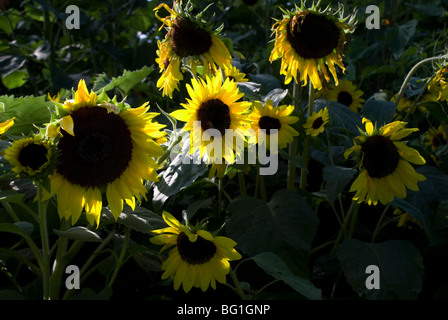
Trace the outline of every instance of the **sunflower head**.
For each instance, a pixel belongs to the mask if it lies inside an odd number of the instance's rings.
[[[411,164],[422,165],[426,163],[424,158],[420,155],[418,151],[408,146],[400,140],[417,131],[417,128],[405,128],[407,122],[395,121],[378,128],[369,120],[364,117],[362,121],[365,126],[365,130],[360,130],[361,135],[354,139],[354,146],[345,152],[345,158],[354,153],[355,158],[359,165],[360,173],[350,188],[350,192],[357,191],[353,199],[359,202],[366,200],[369,205],[379,203],[386,204],[393,201],[394,197],[403,198],[406,196],[406,188],[415,191],[419,190],[417,183],[426,179],[422,174],[417,173]]]
[[[430,127],[424,136],[425,144],[425,145],[430,147],[433,150],[439,147],[447,144],[447,134],[443,125],[439,125],[439,127],[437,128]]]
[[[267,100],[263,106],[259,101],[254,102],[253,106],[254,106],[253,110],[249,116],[251,123],[252,134],[249,138],[249,143],[254,144],[259,143],[260,135],[262,133],[267,146],[270,150],[270,135],[276,135],[278,140],[278,147],[282,149],[287,147],[288,143],[292,142],[294,138],[300,134],[291,126],[300,119],[292,114],[294,110],[294,106],[290,105],[283,105],[275,107],[274,108],[272,100]]]
[[[448,65],[443,65],[445,66],[439,66],[439,68],[428,84],[428,90],[432,93],[436,95],[436,100],[447,101],[448,101]]]
[[[124,201],[134,210],[136,204],[136,200],[141,201],[141,197],[146,197],[146,189],[142,181],[147,180],[156,181],[158,165],[154,159],[164,153],[163,149],[160,145],[166,133],[160,130],[165,126],[157,123],[152,119],[159,114],[147,112],[149,108],[148,102],[137,108],[133,108],[123,102],[117,102],[115,96],[112,100],[103,92],[100,96],[88,91],[85,82],[81,80],[73,98],[64,102],[63,106],[68,114],[61,119],[59,130],[54,128],[47,130],[52,136],[59,131],[56,147],[58,152],[58,163],[54,172],[50,178],[51,190],[46,196],[57,194],[58,204],[58,211],[61,218],[70,219],[75,224],[84,208],[88,221],[93,225],[98,225],[102,207],[102,193],[105,192],[109,208],[116,219],[122,211]]]
[[[241,255],[234,249],[236,242],[226,237],[213,235],[205,229],[206,223],[202,222],[193,227],[186,221],[185,225],[180,223],[177,219],[168,212],[164,211],[162,216],[168,227],[151,231],[156,235],[149,240],[156,245],[163,245],[161,251],[172,247],[167,258],[162,264],[162,280],[171,277],[174,281],[174,289],[178,290],[181,284],[185,292],[189,292],[193,286],[201,289],[202,291],[206,291],[210,286],[216,290],[216,281],[226,284],[226,276],[230,270],[230,265],[229,261],[241,259]]]
[[[226,78],[224,83],[220,72],[212,77],[206,76],[205,79],[192,79],[191,85],[187,84],[187,90],[190,96],[186,103],[181,104],[184,108],[172,112],[171,115],[178,120],[186,122],[183,130],[190,131],[191,154],[200,149],[201,158],[206,154],[210,162],[220,164],[223,157],[227,163],[234,163],[235,159],[235,153],[239,154],[245,141],[243,134],[245,127],[249,121],[246,116],[252,103],[245,101],[237,101],[245,95],[239,92],[236,82]],[[230,138],[233,134],[236,140]]]
[[[38,135],[33,137],[28,137],[19,139],[12,142],[11,146],[4,151],[4,158],[11,164],[13,172],[22,178],[25,178],[35,180],[41,180],[47,178],[54,170],[57,160],[57,151],[50,141],[45,139],[41,139]]]
[[[211,74],[216,67],[223,68],[231,65],[231,55],[223,41],[221,40],[220,35],[223,25],[216,29],[213,28],[213,24],[209,21],[205,21],[202,17],[207,9],[207,7],[197,15],[192,14],[193,7],[189,0],[184,7],[181,2],[175,1],[172,8],[163,3],[158,6],[154,9],[156,17],[164,23],[162,24],[167,26],[167,33],[163,41],[158,41],[157,57],[156,61],[162,74],[157,83],[157,87],[163,90],[163,94],[172,97],[173,91],[178,89],[178,83],[183,80],[182,69],[189,69],[193,75],[197,75],[199,66],[203,67],[203,74]],[[161,18],[158,13],[163,6],[171,15]]]
[[[325,127],[330,120],[328,109],[325,107],[326,108],[322,109],[317,112],[313,112],[309,118],[307,120],[303,126],[307,134],[312,136],[316,136],[325,131]]]
[[[347,80],[341,80],[338,85],[331,84],[323,90],[323,96],[330,101],[334,101],[346,106],[350,109],[356,113],[358,113],[358,111],[362,106],[365,101],[362,97],[363,91],[357,89],[355,85],[351,81]]]
[[[319,3],[307,9],[303,3],[300,8],[296,5],[293,11],[281,9],[284,14],[282,20],[277,20],[271,29],[275,32],[275,43],[269,59],[271,62],[280,58],[282,59],[280,73],[285,75],[285,84],[289,84],[293,77],[298,84],[298,79],[306,85],[309,77],[315,89],[320,90],[322,86],[322,79],[330,81],[328,69],[337,85],[338,80],[334,64],[338,65],[344,72],[345,70],[342,60],[342,54],[347,43],[347,33],[354,32],[355,14],[344,17],[344,10],[341,4],[336,12],[332,12],[330,6],[323,10],[319,10]]]

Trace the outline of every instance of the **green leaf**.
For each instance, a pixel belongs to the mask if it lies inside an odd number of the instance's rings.
[[[118,217],[116,222],[125,226],[131,229],[139,232],[148,234],[152,230],[164,227],[166,226],[166,224],[160,215],[153,212],[143,207],[137,206],[133,212],[130,207],[126,205],[122,213]],[[103,208],[103,212],[108,218],[112,220],[113,216],[109,208]]]
[[[418,23],[418,21],[414,19],[409,21],[402,25],[395,26],[389,27],[386,31],[386,40],[387,46],[393,53],[395,58],[399,59],[406,46],[414,35],[416,31],[416,27]]]
[[[11,73],[6,76],[2,77],[1,81],[6,88],[10,90],[16,88],[20,87],[25,84],[28,80],[29,76],[28,71],[25,69],[20,69],[22,70],[17,70]]]
[[[238,243],[239,247],[250,256],[265,252],[274,252],[281,257],[292,271],[297,275],[306,277],[308,273],[307,263],[309,256],[309,250],[317,228],[318,220],[314,212],[297,192],[286,190],[279,190],[273,196],[270,202],[266,203],[258,199],[246,196],[240,196],[236,198],[229,204],[228,209],[231,214],[226,225],[226,231],[229,236]]]
[[[32,132],[37,132],[36,126],[43,127],[44,123],[48,123],[51,118],[49,107],[49,103],[45,100],[45,96],[34,97],[30,96],[22,97],[7,96],[0,96],[0,105],[4,104],[5,112],[0,112],[0,122],[5,121],[15,116],[14,125],[8,130],[7,134],[21,136],[22,134],[26,135]]]
[[[278,280],[282,281],[301,294],[305,297],[311,300],[321,300],[321,293],[320,289],[316,288],[313,283],[308,280],[301,277],[295,276],[293,273],[279,256],[271,252],[263,252],[252,257],[251,259],[268,274]]]
[[[275,88],[262,98],[265,103],[268,100],[272,100],[274,108],[275,107],[277,107],[282,100],[287,96],[288,90],[288,89]]]
[[[350,109],[346,107],[346,106],[336,102],[327,100],[315,100],[315,110],[316,112],[326,107],[327,107],[331,121],[333,127],[346,129],[351,132],[355,135],[359,135],[358,127],[361,127],[362,124],[361,119],[358,114],[357,114]]]
[[[10,223],[4,223],[0,224],[0,232],[6,232],[11,233],[22,236],[29,236],[32,232],[34,230],[34,226],[30,223],[25,221],[18,221],[20,222]]]
[[[356,172],[356,170],[352,168],[348,168],[339,166],[325,166],[323,169],[323,177],[326,182],[326,196],[328,201],[332,204],[336,200],[338,196],[352,179]]]
[[[20,194],[12,190],[3,190],[5,191],[0,191],[0,202],[11,203],[22,203],[23,201],[24,194]]]
[[[361,111],[362,115],[368,119],[374,124],[376,123],[378,128],[383,125],[391,122],[394,116],[396,109],[396,104],[390,101],[376,100],[370,97],[365,103]]]
[[[138,70],[132,71],[124,70],[123,75],[115,78],[109,79],[106,74],[102,74],[94,81],[93,91],[99,94],[102,90],[109,91],[113,89],[118,88],[123,91],[124,95],[127,95],[132,88],[139,83],[145,79],[154,70],[153,66],[149,67],[145,66]]]
[[[198,153],[192,154],[194,155],[189,154],[190,150],[190,139],[187,137],[184,141],[181,152],[175,156],[171,163],[163,172],[159,178],[159,181],[155,184],[154,189],[153,203],[156,208],[161,206],[168,198],[194,183],[194,182],[208,170],[207,166],[199,158]]]
[[[88,242],[102,242],[102,240],[100,236],[96,233],[82,226],[75,226],[65,231],[59,230],[53,230],[56,235],[67,238],[73,240],[78,240]]]
[[[416,299],[422,288],[423,266],[423,260],[421,254],[410,242],[402,240],[389,240],[383,243],[367,243],[352,239],[343,241],[336,251],[347,280],[355,291],[360,295],[364,295],[370,300],[401,300]],[[370,274],[366,272],[366,268],[370,265],[376,265],[379,269],[379,289],[367,289],[366,284],[366,280]]]

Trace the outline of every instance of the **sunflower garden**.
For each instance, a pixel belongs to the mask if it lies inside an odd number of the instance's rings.
[[[441,1],[327,1],[152,1],[138,0],[78,1],[74,6],[58,0],[0,1],[0,299],[217,300],[433,300],[448,299],[448,110],[447,1]]]

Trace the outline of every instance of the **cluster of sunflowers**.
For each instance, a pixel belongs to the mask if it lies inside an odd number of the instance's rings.
[[[363,94],[351,81],[339,79],[335,65],[344,73],[343,52],[355,24],[355,15],[344,16],[343,7],[333,13],[330,7],[320,11],[318,4],[309,8],[296,6],[292,11],[285,10],[283,18],[273,23],[272,30],[275,35],[275,43],[269,58],[271,62],[281,58],[280,74],[285,77],[284,84],[293,83],[295,93],[300,85],[309,86],[308,109],[300,107],[296,95],[295,105],[279,105],[278,101],[246,101],[238,88],[239,83],[250,81],[232,63],[232,57],[221,35],[223,27],[214,29],[211,23],[204,21],[201,13],[193,16],[190,2],[185,6],[176,0],[172,8],[162,2],[155,10],[155,15],[167,29],[166,38],[158,41],[157,62],[161,75],[156,84],[164,96],[173,98],[187,76],[192,78],[185,86],[189,96],[179,109],[169,113],[172,117],[185,123],[182,131],[191,133],[190,153],[199,152],[201,158],[205,156],[211,166],[209,178],[222,179],[241,154],[233,140],[225,139],[227,131],[242,132],[252,129],[253,135],[240,137],[247,145],[256,145],[260,138],[257,134],[261,128],[269,135],[276,135],[279,150],[289,148],[288,190],[296,188],[296,160],[301,158],[300,188],[305,189],[311,140],[324,134],[326,126],[333,121],[331,110],[322,104],[319,110],[314,107],[316,99],[332,101],[346,107],[355,114],[359,113],[364,102]],[[44,202],[56,195],[58,212],[61,220],[69,221],[75,226],[83,211],[91,226],[100,226],[104,199],[116,221],[123,211],[125,202],[133,211],[143,198],[147,201],[148,183],[158,181],[159,174],[170,151],[165,126],[153,120],[160,113],[149,111],[149,102],[137,108],[108,97],[105,92],[97,94],[88,90],[85,81],[81,80],[72,98],[59,103],[59,98],[50,98],[57,111],[57,116],[35,135],[14,140],[3,152],[4,158],[10,164],[13,176],[34,180],[38,188],[37,201]],[[396,120],[387,124],[375,123],[364,117],[360,117],[359,136],[354,137],[352,147],[345,149],[344,158],[353,162],[359,171],[349,190],[353,194],[353,204],[386,205],[398,198],[405,199],[408,190],[419,191],[418,183],[425,180],[425,176],[414,169],[413,165],[424,165],[426,161],[415,148],[409,146],[401,140],[416,132],[418,128],[407,128],[407,118],[418,108],[428,112],[420,102],[448,101],[447,67],[437,71],[417,98],[410,100],[400,92],[392,99],[397,105]],[[205,292],[209,287],[216,288],[216,282],[226,283],[226,276],[231,270],[229,261],[241,259],[242,255],[235,250],[236,242],[229,238],[206,231],[206,223],[199,223],[194,226],[187,221],[183,224],[165,210],[162,216],[168,227],[152,231],[151,243],[163,246],[162,250],[172,248],[161,266],[163,271],[162,279],[172,278],[176,291],[182,285],[186,293],[194,286]],[[209,129],[217,129],[224,139],[220,140],[224,162],[214,156],[211,138],[198,144],[193,141],[192,131],[197,120],[200,124],[201,135]],[[446,123],[441,123],[438,128],[431,128],[424,136],[425,144],[433,150],[447,143]],[[1,133],[4,137],[17,119],[13,118],[1,124]],[[162,7],[168,11],[169,16],[160,16]],[[431,161],[438,162],[434,154]]]

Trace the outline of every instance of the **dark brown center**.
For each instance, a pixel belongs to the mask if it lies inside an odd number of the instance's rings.
[[[259,125],[260,129],[262,129],[266,130],[266,134],[268,134],[269,135],[271,130],[280,130],[281,128],[281,124],[279,120],[280,119],[270,117],[268,116],[262,116],[259,120]]]
[[[367,171],[370,177],[377,178],[382,178],[394,172],[398,165],[400,156],[399,157],[398,149],[390,139],[381,135],[375,135],[367,138],[360,148],[363,154],[363,164]]]
[[[216,252],[216,247],[214,243],[199,236],[195,242],[191,242],[188,237],[183,231],[177,236],[177,247],[182,260],[192,265],[203,264],[211,260]]]
[[[352,104],[353,100],[352,95],[349,93],[345,91],[340,91],[337,97],[337,102],[344,105],[348,107],[349,106]]]
[[[108,112],[106,108],[100,107],[86,107],[75,110],[71,115],[74,125],[74,137],[61,129],[63,135],[58,144],[59,154],[59,163],[56,170],[70,182],[85,187],[98,187],[111,182],[118,178],[127,168],[132,158],[133,145],[130,131],[124,120],[118,115],[112,112]]]
[[[296,15],[295,17],[291,18],[287,26],[287,39],[298,55],[306,59],[317,59],[322,58],[328,55],[338,46],[339,38],[339,29],[334,23],[323,16],[308,12],[303,15]]]
[[[37,170],[41,168],[44,164],[48,162],[47,155],[48,151],[46,147],[42,145],[36,144],[29,144],[21,149],[19,154],[18,159],[21,165],[25,167],[29,167],[33,170]]]
[[[200,120],[202,130],[204,131],[211,128],[216,129],[220,131],[221,135],[225,135],[225,130],[230,128],[231,119],[230,116],[230,110],[228,106],[218,99],[211,99],[201,104],[197,111],[197,118],[199,122]]]
[[[176,55],[180,57],[187,57],[196,55],[200,55],[208,51],[212,45],[212,39],[210,34],[206,31],[202,29],[194,23],[184,19],[177,18],[173,24],[172,28],[169,33],[171,45]]]

